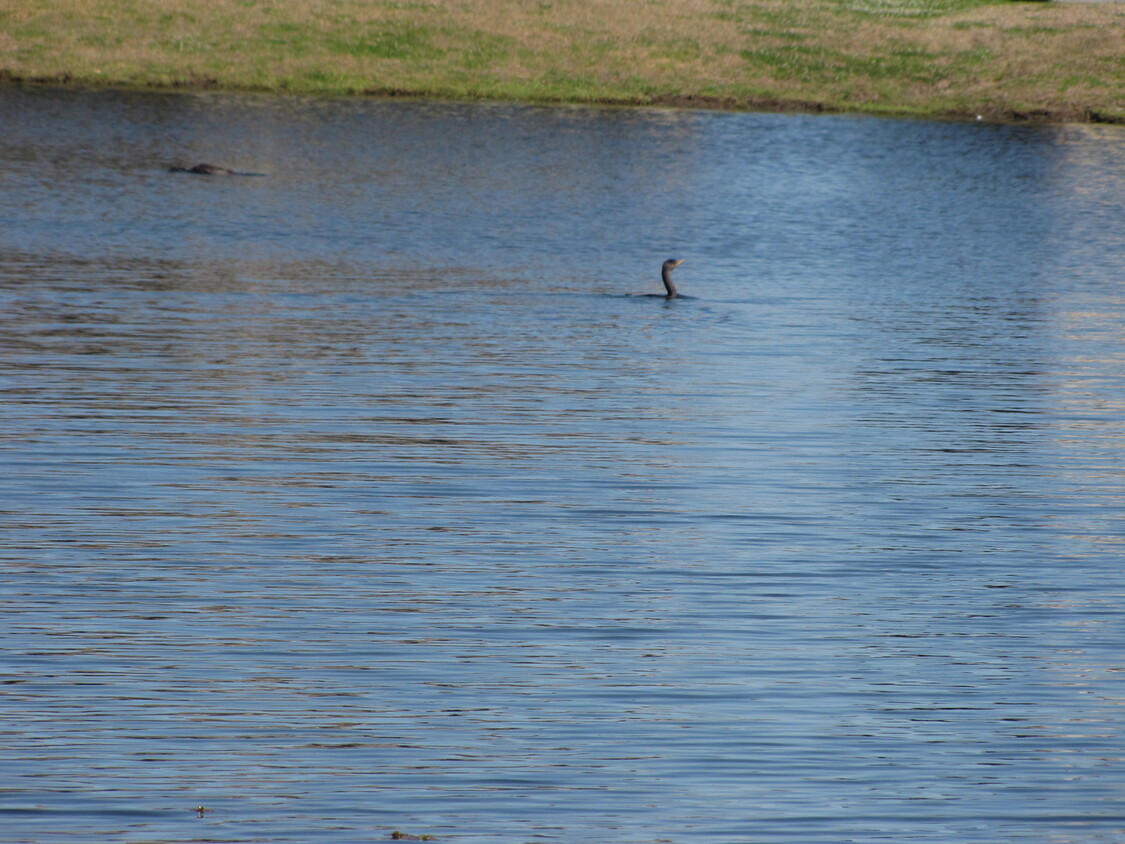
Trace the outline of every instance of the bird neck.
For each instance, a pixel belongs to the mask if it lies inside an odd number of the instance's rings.
[[[671,279],[670,269],[666,268],[662,268],[662,279],[667,291],[668,298],[678,297],[678,292],[674,284]]]

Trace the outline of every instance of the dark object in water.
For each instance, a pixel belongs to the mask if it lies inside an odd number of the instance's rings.
[[[204,175],[235,175],[235,171],[222,167],[205,163],[200,163],[190,168],[178,167],[174,167],[170,168],[170,172],[180,172]]]
[[[200,163],[190,168],[178,167],[171,167],[169,171],[177,173],[186,173],[211,176],[215,175],[224,176],[260,176],[265,174],[235,171],[227,168],[205,163]]]
[[[677,290],[671,279],[671,272],[683,262],[683,259],[667,259],[662,266],[662,280],[667,292],[667,298],[677,298],[679,295]]]

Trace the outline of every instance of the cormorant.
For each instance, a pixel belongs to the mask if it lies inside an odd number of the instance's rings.
[[[176,167],[170,168],[170,172],[182,172],[201,175],[238,175],[235,171],[222,167],[205,163],[200,163],[190,168]]]
[[[669,259],[663,262],[661,275],[663,283],[667,291],[666,298],[670,299],[679,297],[678,292],[671,278],[672,271],[682,263],[684,259]]]

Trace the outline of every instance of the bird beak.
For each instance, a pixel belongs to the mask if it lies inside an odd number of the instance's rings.
[[[675,262],[674,266],[678,267],[679,265],[683,263],[685,259],[680,259]]]

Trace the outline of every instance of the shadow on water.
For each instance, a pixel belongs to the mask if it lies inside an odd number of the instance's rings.
[[[1125,134],[1107,127],[1013,127],[799,116],[0,89],[0,391],[0,538],[7,663],[0,813],[13,840],[75,843],[112,840],[351,841],[389,839],[395,830],[465,842],[506,840],[691,841],[1114,842],[1119,831],[1121,654],[1125,298],[1120,295]],[[666,254],[691,255],[684,301],[647,293]],[[199,160],[270,175],[263,179],[187,178],[167,166]]]

